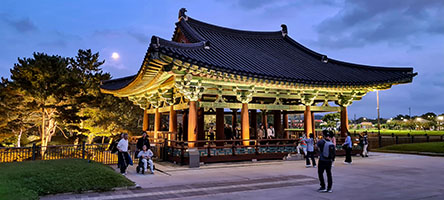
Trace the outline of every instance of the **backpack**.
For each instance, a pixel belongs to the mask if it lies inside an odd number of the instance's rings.
[[[329,160],[333,160],[335,156],[335,148],[334,144],[330,141],[326,141],[325,139],[325,143],[323,149],[322,155],[325,159]]]

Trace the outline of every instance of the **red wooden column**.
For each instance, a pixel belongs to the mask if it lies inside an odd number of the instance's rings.
[[[149,117],[146,109],[144,109],[143,120],[143,126],[142,130],[144,131],[148,131],[149,121]]]
[[[242,103],[241,115],[242,129],[242,138],[243,140],[247,140],[250,139],[249,126],[248,103]],[[243,145],[245,146],[249,145],[249,141],[243,141]]]
[[[282,137],[282,133],[281,112],[280,110],[275,110],[274,112],[273,110],[274,116],[274,122],[275,134],[275,138],[280,138]]]
[[[283,113],[283,122],[284,134],[284,138],[287,139],[289,138],[288,133],[289,132],[284,130],[289,128],[288,119],[288,114],[285,110]]]
[[[216,108],[216,140],[225,140],[224,127],[224,109],[222,108]],[[220,143],[216,144],[219,146],[223,145],[223,143],[219,144]]]
[[[205,123],[204,118],[204,109],[205,108],[201,107],[197,109],[197,140],[205,140],[205,132],[204,127]],[[203,143],[199,143],[199,146],[203,146],[205,144]]]
[[[262,112],[262,124],[264,125],[265,133],[267,129],[268,129],[267,116],[267,115],[265,110],[260,111]]]
[[[154,141],[158,141],[156,140],[158,137],[161,126],[161,113],[159,113],[159,109],[157,108],[155,109],[155,113],[154,130]]]
[[[311,113],[312,115],[310,108],[310,106],[306,106],[306,110],[304,112],[304,131],[307,137],[309,137],[309,134],[312,133],[313,133],[312,128],[312,118]]]
[[[169,138],[167,139],[172,140],[170,139],[176,140],[177,136],[172,138],[170,137],[171,133],[177,134],[177,113],[174,109],[174,106],[172,105],[170,106],[169,121],[169,131],[170,133],[168,134]]]
[[[189,104],[188,124],[188,141],[196,141],[197,137],[197,102],[195,101],[190,101]],[[195,143],[188,143],[188,145],[191,149],[192,148],[196,146]]]
[[[251,110],[250,109],[251,125],[252,134],[255,138],[259,138],[257,136],[257,128],[258,130],[257,123],[257,110],[255,109]]]
[[[341,127],[341,136],[343,137],[347,136],[348,128],[348,120],[347,107],[345,107],[341,106],[341,117],[340,121]]]

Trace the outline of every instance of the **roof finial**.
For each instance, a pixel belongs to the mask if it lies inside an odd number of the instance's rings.
[[[322,55],[321,60],[323,63],[328,63],[328,59],[327,55]]]
[[[179,16],[178,14],[179,22],[183,17],[183,19],[187,20],[188,18],[185,13],[187,12],[186,8],[181,8],[179,11]]]
[[[282,27],[281,33],[282,31],[282,36],[284,37],[288,35],[287,26],[285,24],[281,24],[281,29]]]

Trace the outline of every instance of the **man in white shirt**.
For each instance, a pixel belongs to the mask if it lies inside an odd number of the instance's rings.
[[[148,171],[147,170],[147,166],[149,163],[150,167],[150,170],[151,174],[154,174],[153,163],[152,159],[153,153],[150,149],[149,150],[145,144],[143,147],[143,150],[139,152],[140,153],[136,156],[143,162],[144,166],[144,172]]]
[[[130,163],[130,158],[128,152],[128,134],[126,133],[122,135],[122,139],[118,142],[117,147],[118,151],[118,162],[120,167],[120,171],[122,175],[126,175],[126,169],[127,167]]]
[[[267,138],[270,139],[274,139],[275,137],[275,131],[272,125],[271,124],[267,130]]]

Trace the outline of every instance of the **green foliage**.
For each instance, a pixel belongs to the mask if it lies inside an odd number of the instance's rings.
[[[340,113],[331,113],[324,115],[322,118],[323,122],[327,123],[326,124],[325,127],[331,128],[335,128],[337,127],[337,123],[341,122],[340,121]]]
[[[3,79],[0,89],[0,111],[5,114],[0,117],[0,140],[13,136],[18,140],[18,135],[27,136],[38,133],[41,138],[41,145],[46,146],[56,134],[61,134],[71,142],[87,137],[89,143],[97,136],[110,136],[123,131],[134,134],[140,131],[142,127],[143,110],[126,99],[120,99],[111,95],[102,94],[99,87],[102,80],[110,80],[110,74],[102,72],[101,65],[105,62],[99,60],[99,53],[93,53],[89,50],[79,50],[77,56],[73,58],[65,58],[58,56],[50,56],[43,53],[34,53],[32,58],[19,58],[17,63],[11,71],[11,81]]]
[[[116,187],[132,186],[134,183],[114,171],[111,167],[95,162],[89,162],[85,160],[71,159],[63,160],[37,161],[30,161],[15,163],[0,163],[0,195],[0,199],[39,199],[38,196],[50,194],[73,192],[79,192],[91,190],[100,191],[110,190]]]

